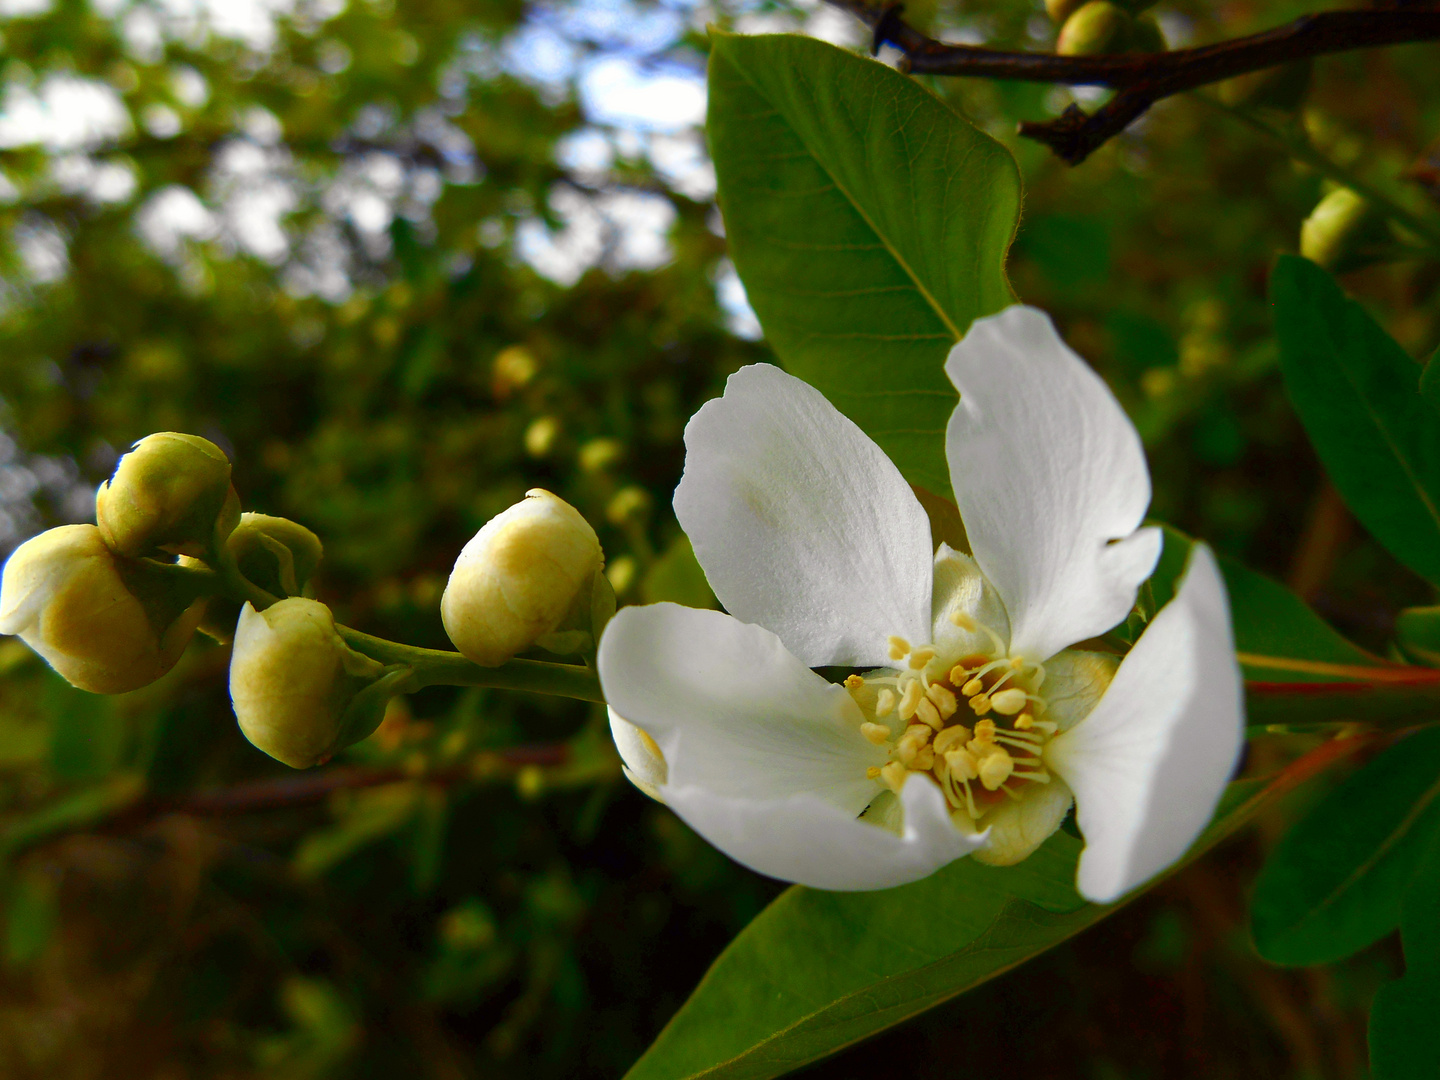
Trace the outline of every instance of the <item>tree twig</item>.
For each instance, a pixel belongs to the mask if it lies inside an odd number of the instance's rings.
[[[1369,9],[1319,12],[1264,32],[1211,45],[1158,53],[1069,56],[1006,51],[940,42],[917,31],[901,19],[902,4],[875,4],[862,0],[826,0],[860,19],[872,29],[874,51],[887,42],[903,52],[910,72],[946,76],[974,76],[1035,82],[1109,87],[1121,92],[1091,115],[1073,104],[1053,121],[1020,123],[1020,135],[1043,142],[1069,164],[1076,164],[1145,113],[1154,102],[1177,93],[1244,74],[1316,56],[1378,46],[1440,39],[1440,2],[1390,2]]]

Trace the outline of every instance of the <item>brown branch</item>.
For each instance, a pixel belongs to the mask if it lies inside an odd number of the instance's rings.
[[[1440,4],[1433,0],[1388,3],[1370,9],[1320,12],[1268,31],[1211,45],[1158,53],[1069,56],[1013,52],[936,41],[906,24],[900,16],[902,5],[876,6],[861,0],[827,0],[865,22],[873,30],[873,52],[887,42],[904,53],[908,70],[920,74],[978,77],[1112,88],[1121,92],[1091,115],[1072,105],[1058,118],[1045,122],[1021,122],[1020,134],[1044,143],[1069,164],[1077,164],[1143,114],[1159,99],[1207,84],[1312,57],[1378,46],[1440,39]]]

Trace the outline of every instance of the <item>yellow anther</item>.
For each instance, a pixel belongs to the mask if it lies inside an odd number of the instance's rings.
[[[969,704],[973,711],[978,715],[982,715],[990,710],[991,706],[991,700],[986,694],[980,693],[969,699]]]
[[[1025,665],[1025,662],[1022,657],[1012,657],[1009,662],[1011,668],[1016,671],[1022,671]]]
[[[919,771],[929,771],[934,767],[935,761],[935,753],[932,747],[928,745],[923,747],[918,751],[912,764],[912,768]]]
[[[918,680],[911,680],[906,685],[899,701],[899,715],[902,720],[908,721],[915,715],[917,706],[923,697],[923,688]]]
[[[995,752],[986,756],[979,764],[979,779],[986,790],[995,791],[1009,778],[1014,769],[1014,762],[1010,755],[998,747]]]
[[[958,664],[949,671],[949,681],[956,686],[962,685],[966,680],[969,673],[967,668],[962,664]]]
[[[991,696],[991,705],[995,710],[1003,715],[1015,715],[1025,708],[1027,700],[1024,691],[1012,687],[1000,691]]]
[[[888,639],[889,650],[888,654],[890,659],[897,661],[904,658],[911,650],[910,644],[903,638],[896,636],[890,636]]]
[[[1018,730],[1024,731],[1029,729],[1035,724],[1034,716],[1027,712],[1017,716],[1014,722],[1014,727]]]
[[[872,766],[866,769],[866,775],[867,779],[874,780],[880,779],[883,770],[877,766]]]
[[[985,719],[978,722],[975,726],[974,733],[976,739],[982,742],[993,742],[997,732],[997,729],[994,721],[989,719]]]
[[[933,745],[937,753],[943,754],[954,747],[962,746],[971,739],[971,732],[961,724],[944,729],[934,736]]]
[[[897,743],[894,753],[899,762],[908,768],[923,745],[918,738],[908,735],[901,738]]]
[[[944,759],[949,773],[959,781],[966,781],[976,778],[979,774],[979,763],[974,755],[964,749],[955,749],[944,753]]]
[[[953,692],[946,687],[938,683],[933,683],[926,692],[927,696],[935,705],[942,719],[947,719],[954,714],[958,706],[958,702]]]
[[[890,740],[890,729],[884,725],[866,722],[861,724],[860,729],[861,734],[870,742],[877,745],[882,745]]]
[[[933,702],[927,699],[922,699],[917,703],[916,716],[935,730],[942,728],[943,722],[937,709]]]
[[[887,715],[894,709],[896,702],[896,697],[892,690],[886,689],[882,689],[878,696],[875,711],[876,717],[883,717]]]
[[[977,629],[977,625],[971,616],[961,611],[955,611],[950,616],[950,621],[958,628],[973,632]]]
[[[931,727],[924,724],[913,724],[906,728],[904,735],[907,737],[913,737],[922,745],[928,743],[931,737],[934,733]]]
[[[983,691],[984,687],[980,679],[976,678],[972,678],[964,683],[961,688],[961,693],[967,697],[973,697]]]
[[[864,688],[865,680],[859,674],[850,674],[844,681],[845,688],[852,693]]]
[[[921,670],[936,656],[936,650],[929,646],[923,646],[913,650],[910,654],[908,665],[911,669]]]
[[[879,780],[898,795],[901,791],[908,775],[907,769],[899,761],[892,761],[880,769]]]

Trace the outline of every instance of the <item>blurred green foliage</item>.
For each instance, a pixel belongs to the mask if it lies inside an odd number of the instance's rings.
[[[732,370],[769,354],[746,336],[704,170],[676,165],[698,149],[694,130],[614,118],[595,88],[622,61],[649,103],[701,78],[705,23],[862,37],[837,11],[778,3],[713,8],[597,0],[539,3],[362,0],[277,6],[247,41],[215,3],[210,27],[177,5],[60,0],[5,7],[0,153],[0,426],[0,543],[77,516],[122,447],[153,430],[194,431],[228,449],[245,508],[295,518],[325,541],[317,592],[350,625],[419,645],[444,645],[437,604],[452,559],[479,525],[536,485],[560,493],[597,526],[621,601],[710,602],[667,506],[683,462],[682,425]],[[247,746],[228,711],[225,648],[197,645],[160,684],[118,699],[93,698],[65,687],[17,642],[0,642],[0,899],[0,1075],[20,1077],[616,1077],[642,1052],[724,944],[779,888],[739,869],[622,781],[601,712],[576,703],[439,687],[393,705],[379,733],[321,771],[295,775]],[[1107,378],[1142,429],[1155,475],[1154,515],[1289,583],[1357,642],[1384,650],[1398,609],[1436,599],[1340,509],[1283,395],[1265,282],[1276,253],[1290,250],[1328,182],[1271,133],[1293,122],[1319,153],[1416,209],[1428,195],[1404,174],[1440,130],[1440,72],[1427,45],[1322,59],[1298,113],[1238,113],[1210,90],[1166,103],[1074,171],[1013,134],[1015,121],[1057,115],[1069,90],[977,80],[930,81],[931,88],[1014,150],[1027,190],[1010,276],[1020,297],[1053,312],[1067,337]],[[968,1075],[1357,1077],[1364,1074],[1364,1016],[1374,989],[1400,966],[1393,940],[1328,970],[1282,973],[1260,965],[1244,935],[1242,891],[1286,822],[1277,818],[1077,941],[911,1025],[817,1067],[818,1075],[951,1076],[962,1053]],[[1400,253],[1343,279],[1414,357],[1440,342],[1436,264]],[[1056,32],[1037,3],[939,4],[933,25],[1002,46],[1050,49]],[[1177,2],[1156,9],[1171,44],[1231,37],[1301,14],[1303,6]],[[110,133],[76,133],[74,118],[105,86],[116,115]],[[1291,747],[1277,739],[1252,750],[1252,769],[1280,762]]]

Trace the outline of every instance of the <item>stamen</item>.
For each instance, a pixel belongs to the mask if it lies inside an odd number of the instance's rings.
[[[891,736],[890,729],[884,725],[866,722],[861,724],[860,732],[867,740],[876,745],[882,745],[888,742]]]
[[[989,754],[979,763],[979,779],[986,790],[995,791],[1006,781],[1014,770],[1014,761],[1007,752],[997,747],[994,753]]]
[[[898,795],[901,791],[908,776],[908,771],[899,761],[892,761],[880,769],[879,780]]]
[[[982,715],[990,710],[991,706],[991,699],[985,693],[979,693],[970,699],[969,704],[973,711],[978,715]]]
[[[1023,690],[1016,688],[1003,689],[998,693],[991,693],[990,698],[992,706],[996,711],[1004,715],[1014,715],[1021,712],[1027,704],[1027,697]]]
[[[882,772],[881,768],[877,766],[872,766],[866,769],[866,775],[867,779],[874,780],[880,779]]]
[[[899,661],[904,658],[911,650],[910,644],[903,638],[891,635],[888,639],[889,650],[888,654],[890,659]]]
[[[898,741],[894,753],[899,763],[908,768],[913,762],[920,749],[924,744],[917,738],[907,734]]]
[[[916,715],[933,729],[938,730],[943,726],[943,722],[937,709],[933,702],[927,699],[921,699],[918,703],[916,709]]]
[[[916,754],[912,766],[913,769],[924,772],[932,769],[935,762],[935,754],[932,746],[926,745],[921,748]]]
[[[936,656],[936,650],[930,646],[923,646],[913,650],[910,654],[908,665],[911,669],[921,670]]]
[[[926,693],[928,698],[933,702],[941,718],[946,720],[955,713],[958,707],[958,702],[953,692],[944,686],[937,683],[931,685]]]
[[[1014,727],[1020,731],[1024,731],[1030,728],[1035,722],[1033,715],[1029,713],[1021,713],[1014,722]]]
[[[892,711],[896,703],[896,696],[892,690],[884,689],[879,692],[875,709],[875,714],[877,718],[886,716]]]
[[[978,628],[974,619],[965,612],[957,610],[950,615],[950,620],[955,627],[971,632],[975,632]]]
[[[1033,780],[1040,783],[1050,783],[1051,777],[1048,771],[1029,771],[1015,770],[1011,775],[1015,778],[1020,778],[1029,780]]]
[[[905,737],[912,737],[923,745],[928,743],[933,733],[932,728],[923,724],[913,724],[908,727],[904,733]]]
[[[911,680],[906,685],[899,702],[899,715],[901,720],[908,721],[914,716],[918,705],[923,696],[923,689],[918,680]]]
[[[933,745],[937,754],[942,754],[954,747],[962,745],[971,740],[971,732],[961,724],[944,729],[934,736]]]
[[[983,743],[993,742],[996,736],[996,726],[994,720],[986,719],[978,722],[975,726],[974,733],[975,739]]]
[[[853,694],[857,691],[863,689],[866,681],[859,674],[850,674],[844,681],[845,688]]]
[[[966,749],[957,749],[946,752],[944,756],[950,775],[964,781],[976,778],[979,774],[979,764],[975,756]]]
[[[982,692],[984,688],[983,684],[979,678],[972,678],[961,686],[961,690],[962,694],[967,697],[973,697]]]

